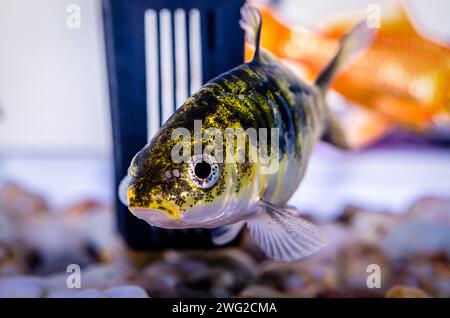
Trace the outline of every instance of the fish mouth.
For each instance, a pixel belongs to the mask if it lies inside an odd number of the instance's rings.
[[[168,215],[167,211],[160,210],[152,208],[129,206],[128,208],[137,218],[141,219],[154,226],[161,227],[159,228],[174,229],[185,228],[182,217],[177,213],[178,217],[173,217],[172,215]]]
[[[223,220],[229,213],[230,206],[224,209],[224,204],[220,202],[204,205],[191,206],[187,212],[173,202],[161,197],[154,197],[150,200],[141,200],[135,194],[133,187],[128,187],[128,208],[136,217],[145,221],[151,225],[167,229],[207,228],[215,228],[223,225]]]
[[[206,216],[201,216],[192,218],[192,214],[181,214],[179,218],[173,218],[167,215],[165,211],[149,208],[138,207],[128,206],[129,210],[138,218],[143,220],[153,226],[166,229],[178,229],[201,228],[216,228],[224,225],[221,217],[215,216],[217,217],[209,218]]]
[[[167,211],[165,207],[161,209],[152,206],[146,207],[129,205],[128,209],[137,217],[145,221],[151,225],[167,229],[207,228],[215,228],[223,225],[223,220],[226,215],[226,211],[222,211],[221,213],[215,215],[211,215],[211,211],[215,211],[222,210],[217,206],[207,207],[203,206],[191,209],[188,213],[180,213],[176,209],[176,213]]]
[[[150,199],[146,198],[143,200],[138,196],[136,196],[135,189],[130,185],[127,190],[127,201],[128,209],[137,217],[144,220],[152,225],[164,228],[170,228],[179,227],[183,222],[179,208],[174,203],[159,197],[153,197]]]

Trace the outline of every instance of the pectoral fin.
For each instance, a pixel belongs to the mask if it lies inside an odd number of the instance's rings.
[[[321,229],[309,222],[303,219],[291,210],[281,208],[271,203],[261,200],[261,210],[257,215],[246,221],[251,235],[255,242],[265,253],[269,257],[279,261],[295,261],[314,254],[326,245],[326,237],[324,233]]]
[[[242,229],[244,227],[245,223],[243,220],[242,222],[240,222],[225,226],[215,229],[212,230],[211,233],[213,243],[217,245],[223,245],[228,243],[235,239]]]
[[[129,183],[130,185],[131,177],[127,175],[122,179],[122,180],[119,185],[118,190],[118,196],[120,200],[123,204],[128,206],[128,199],[127,195],[128,189]]]

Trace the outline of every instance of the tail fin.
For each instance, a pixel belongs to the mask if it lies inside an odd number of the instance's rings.
[[[241,9],[241,20],[239,21],[241,28],[245,31],[247,40],[249,43],[255,47],[255,52],[253,57],[253,61],[259,59],[260,55],[260,45],[262,22],[262,18],[260,13],[258,9],[247,4],[245,4]]]
[[[318,77],[315,84],[323,90],[327,89],[335,75],[339,73],[344,68],[348,61],[354,58],[361,51],[372,43],[374,36],[374,32],[366,25],[366,21],[362,21],[340,40],[340,48],[335,56]]]

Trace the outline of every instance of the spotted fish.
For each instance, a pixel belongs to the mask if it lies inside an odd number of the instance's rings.
[[[288,200],[297,188],[304,175],[310,155],[317,141],[322,139],[340,147],[345,147],[346,143],[339,125],[325,104],[325,93],[333,76],[357,53],[370,43],[372,32],[362,22],[342,39],[339,51],[322,72],[313,86],[305,84],[268,52],[260,48],[261,16],[255,8],[245,5],[241,11],[241,26],[246,32],[247,40],[256,47],[252,61],[241,65],[209,81],[196,92],[173,114],[145,147],[133,158],[127,175],[119,187],[119,195],[122,201],[135,216],[154,226],[170,229],[195,228],[212,228],[212,240],[217,244],[224,244],[234,239],[246,224],[255,243],[271,258],[282,261],[295,261],[315,253],[326,244],[326,236],[321,229],[300,217],[297,209],[287,206]],[[263,152],[269,160],[251,160],[259,157]],[[184,160],[174,160],[174,153],[179,155]],[[257,131],[256,139],[251,136],[250,131]],[[234,134],[231,138],[226,138],[231,129]],[[221,137],[210,132],[224,133]],[[177,134],[181,131],[188,135]]]

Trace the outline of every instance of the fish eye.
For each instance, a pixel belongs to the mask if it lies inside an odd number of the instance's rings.
[[[197,178],[204,179],[208,177],[210,175],[211,171],[211,165],[208,163],[204,161],[200,161],[195,165],[194,170],[195,175]]]
[[[220,175],[220,171],[221,167],[217,161],[213,156],[207,155],[198,155],[192,157],[189,164],[189,174],[190,178],[195,185],[200,188],[205,189],[212,187],[217,181]]]

